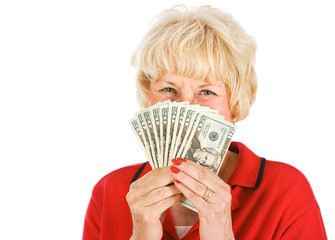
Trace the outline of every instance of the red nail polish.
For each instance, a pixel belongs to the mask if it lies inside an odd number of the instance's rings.
[[[177,183],[181,183],[179,180],[175,179],[174,178],[174,182]]]
[[[177,159],[172,159],[172,163],[175,165],[180,165],[182,162]]]
[[[177,160],[184,162],[186,162],[186,160],[182,158],[177,158]]]
[[[172,173],[178,173],[180,170],[174,166],[170,166],[170,169]]]

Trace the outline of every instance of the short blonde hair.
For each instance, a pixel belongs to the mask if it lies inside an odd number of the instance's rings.
[[[149,31],[140,42],[132,58],[132,64],[137,70],[136,78],[138,99],[141,107],[148,107],[149,101],[148,95],[151,81],[156,81],[168,72],[185,77],[208,81],[213,84],[220,83],[225,83],[228,93],[230,110],[232,114],[230,121],[236,122],[247,117],[251,106],[255,99],[257,87],[257,81],[256,74],[254,69],[256,45],[255,40],[235,21],[231,15],[220,10],[209,6],[204,6],[188,9],[183,5],[178,5],[162,12],[157,17],[153,23]]]

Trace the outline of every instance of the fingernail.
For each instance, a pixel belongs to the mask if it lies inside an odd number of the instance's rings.
[[[172,159],[172,163],[175,165],[179,165],[183,163],[177,159]]]
[[[177,183],[181,183],[179,180],[175,179],[174,178],[174,182]]]
[[[178,173],[180,170],[174,166],[171,166],[170,169],[172,173]]]
[[[184,162],[186,162],[186,160],[182,158],[177,158],[177,160]]]

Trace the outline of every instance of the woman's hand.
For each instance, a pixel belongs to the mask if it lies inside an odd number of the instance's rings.
[[[197,208],[200,225],[199,231],[201,240],[214,240],[219,239],[230,240],[235,238],[232,230],[231,207],[231,201],[230,186],[228,185],[220,178],[207,168],[200,165],[192,161],[178,158],[180,159],[172,160],[174,164],[171,169],[175,183],[175,185],[192,204]],[[209,188],[212,192],[208,194],[207,188]],[[205,192],[208,198],[206,201],[205,194]]]
[[[161,239],[163,235],[163,230],[162,223],[164,219],[166,210],[174,204],[183,199],[183,197],[179,189],[176,188],[175,185],[168,185],[174,182],[170,171],[168,167],[164,167],[153,170],[138,180],[132,183],[126,198],[131,211],[133,223],[133,230],[132,239],[151,239],[149,240]]]

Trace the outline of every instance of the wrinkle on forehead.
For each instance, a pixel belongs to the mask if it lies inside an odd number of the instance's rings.
[[[156,80],[155,82],[159,81],[163,81],[167,83],[175,85],[175,82],[184,81],[185,79],[186,78],[190,80],[193,80],[203,82],[203,84],[199,84],[197,87],[203,88],[205,87],[214,86],[223,87],[226,91],[226,87],[227,87],[225,83],[218,81],[211,81],[207,79],[199,79],[194,77],[182,76],[174,73],[170,73],[168,72],[161,77]],[[177,79],[179,80],[174,80]]]

